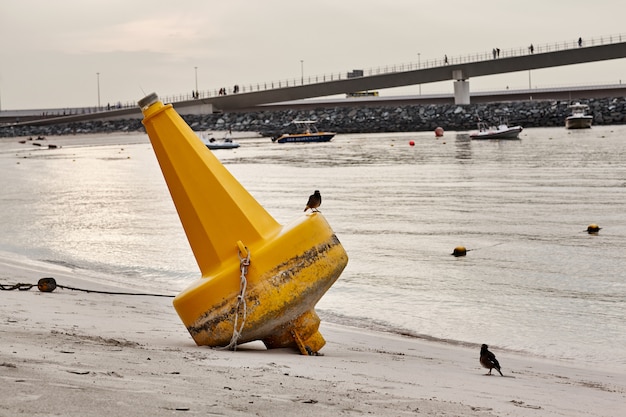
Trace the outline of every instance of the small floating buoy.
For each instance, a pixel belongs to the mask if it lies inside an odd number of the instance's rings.
[[[467,252],[466,248],[463,246],[459,246],[455,247],[451,255],[455,256],[456,257],[466,256],[466,252]]]
[[[444,129],[442,127],[438,127],[435,129],[435,133],[436,137],[442,137],[444,133]]]
[[[412,140],[411,141],[410,139],[409,144],[412,148],[415,144],[416,143]]]
[[[57,285],[55,279],[51,277],[46,277],[48,278],[43,278],[39,279],[38,284],[38,289],[42,292],[52,292],[56,289]]]
[[[590,234],[597,234],[601,228],[596,224],[591,224],[588,226],[586,231]]]

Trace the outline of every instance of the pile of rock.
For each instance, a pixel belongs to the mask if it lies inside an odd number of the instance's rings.
[[[568,101],[520,101],[464,105],[444,104],[382,106],[374,107],[339,107],[295,110],[262,110],[244,113],[240,112],[182,116],[195,131],[218,130],[249,131],[258,132],[265,136],[274,136],[284,132],[286,127],[295,119],[318,120],[318,128],[343,133],[409,132],[414,131],[431,131],[440,126],[449,131],[465,131],[475,129],[478,119],[494,121],[505,119],[512,125],[520,125],[525,128],[536,127],[564,127],[564,119],[569,114]],[[71,134],[144,131],[143,126],[138,118],[112,121],[94,121],[44,126],[8,126],[0,127],[0,137],[67,135]],[[626,97],[593,99],[584,102],[589,105],[589,113],[594,116],[594,125],[626,124]]]

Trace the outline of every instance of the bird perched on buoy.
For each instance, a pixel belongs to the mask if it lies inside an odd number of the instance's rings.
[[[485,368],[490,369],[487,375],[491,375],[492,369],[496,369],[500,374],[502,376],[503,376],[500,365],[494,354],[488,350],[488,345],[482,344],[480,352],[480,364]]]
[[[320,190],[315,190],[313,194],[309,196],[309,197],[308,201],[304,210],[306,212],[309,208],[313,211],[318,211],[317,208],[321,205],[322,199],[321,195],[319,191]]]
[[[586,231],[590,234],[597,234],[601,228],[596,224],[590,224],[587,229]]]

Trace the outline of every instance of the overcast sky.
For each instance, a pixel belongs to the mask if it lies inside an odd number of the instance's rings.
[[[0,109],[41,109],[98,105],[98,85],[101,103],[133,102],[154,91],[161,96],[190,93],[195,87],[197,75],[198,90],[215,90],[236,84],[245,85],[319,75],[431,60],[490,51],[496,46],[503,50],[571,41],[625,34],[626,2],[615,0],[528,0],[524,1],[504,0],[441,0],[437,1],[403,0],[376,1],[372,0],[226,0],[220,1],[198,0],[0,0]],[[532,71],[532,87],[626,82],[626,59]],[[528,72],[469,79],[471,91],[528,87]],[[453,92],[451,82],[422,86],[422,94]],[[409,94],[418,92],[417,87],[401,90]],[[395,95],[398,91],[388,90],[383,95]]]

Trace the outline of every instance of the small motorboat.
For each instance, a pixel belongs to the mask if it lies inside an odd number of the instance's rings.
[[[571,114],[565,118],[565,127],[568,129],[578,129],[591,128],[593,117],[594,116],[586,114],[586,112],[589,106],[584,104],[577,102],[569,106],[571,110]]]
[[[220,140],[216,139],[211,136],[207,138],[207,134],[200,134],[199,137],[208,149],[212,150],[225,149],[234,149],[240,147],[239,143],[232,140],[231,136],[227,136]]]
[[[320,131],[315,127],[316,121],[308,120],[295,120],[292,122],[295,127],[295,133],[288,133],[272,138],[272,142],[283,143],[310,142],[329,142],[337,133]]]
[[[221,140],[217,140],[211,137],[205,144],[207,148],[211,150],[224,149],[232,149],[240,147],[240,144],[231,140],[233,139],[227,138]]]
[[[478,121],[478,130],[471,132],[469,137],[472,139],[519,139],[519,133],[524,129],[520,126],[509,126],[506,122],[502,121],[496,126],[495,126],[483,121]]]

